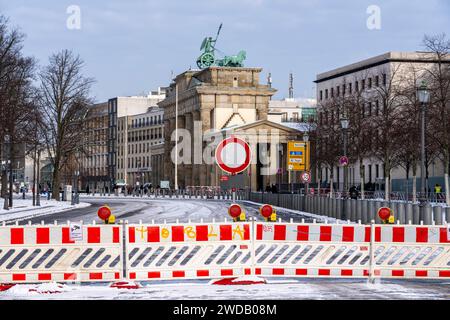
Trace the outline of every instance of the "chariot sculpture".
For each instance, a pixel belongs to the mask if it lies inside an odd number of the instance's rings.
[[[217,59],[216,52],[219,51],[215,46],[223,24],[220,24],[215,39],[211,37],[206,37],[203,41],[200,50],[204,52],[198,57],[197,62],[197,66],[201,69],[207,68],[211,66],[237,67],[243,67],[243,62],[246,58],[246,52],[242,49],[237,55],[225,56],[221,59]]]

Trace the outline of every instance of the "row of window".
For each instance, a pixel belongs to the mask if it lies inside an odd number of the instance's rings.
[[[151,116],[149,117],[136,119],[132,120],[131,127],[131,128],[135,128],[153,125],[160,124],[162,124],[162,115],[157,115],[159,116]]]
[[[128,169],[132,169],[149,168],[150,166],[150,157],[148,156],[144,156],[140,157],[132,157],[127,159],[127,167]],[[118,161],[118,168],[120,169],[124,169],[124,164],[125,162],[123,158],[119,158]]]
[[[378,116],[384,112],[384,104],[379,102],[379,100],[372,102],[368,102],[364,104],[363,108],[361,108],[360,113],[360,117],[362,118],[374,116]],[[326,110],[319,113],[319,125],[335,124],[339,121],[340,115],[340,109],[336,107],[336,110]]]
[[[325,95],[323,95],[323,90],[320,90],[319,94],[319,98],[321,102],[324,98],[326,99],[330,98],[334,98],[334,96],[339,97],[342,91],[342,96],[346,95],[348,89],[348,94],[353,94],[353,83],[345,83],[341,85],[343,86],[338,86],[330,88],[330,91],[327,89],[325,89]],[[380,86],[380,78],[377,74],[374,78],[371,77],[367,78],[367,89],[371,89],[373,86],[378,87]],[[361,86],[361,90],[366,90],[366,78],[359,81],[355,81],[354,86],[355,92],[359,92]],[[382,85],[386,87],[387,78],[386,74],[382,74]],[[330,96],[329,95],[330,92]]]

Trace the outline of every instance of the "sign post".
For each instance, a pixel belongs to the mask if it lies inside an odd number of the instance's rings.
[[[232,136],[221,141],[217,147],[215,153],[215,160],[220,169],[232,175],[235,175],[247,169],[250,164],[251,160],[251,152],[250,147],[247,142],[242,139]],[[232,189],[233,195],[233,204],[235,201],[235,197],[236,189],[234,185]]]

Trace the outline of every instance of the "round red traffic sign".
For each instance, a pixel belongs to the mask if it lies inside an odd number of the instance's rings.
[[[390,208],[386,207],[380,207],[378,211],[378,216],[379,216],[381,220],[386,220],[390,217],[391,213],[391,212]]]
[[[218,166],[224,171],[232,174],[236,174],[241,172],[245,170],[250,164],[251,160],[251,151],[249,145],[243,140],[239,138],[235,137],[230,137],[221,141],[217,147],[215,153],[215,159]]]
[[[260,214],[265,218],[269,218],[272,214],[273,213],[273,209],[271,205],[265,204],[260,209]]]
[[[99,208],[97,213],[99,218],[104,221],[108,219],[111,215],[111,209],[106,205]]]
[[[311,181],[311,176],[310,172],[306,171],[301,174],[301,178],[302,182],[306,183],[310,183]]]
[[[347,166],[349,162],[349,160],[347,156],[341,156],[339,160],[340,165],[343,166]]]
[[[228,211],[229,215],[233,218],[235,218],[239,217],[242,212],[242,211],[241,207],[237,204],[233,204],[229,207]]]

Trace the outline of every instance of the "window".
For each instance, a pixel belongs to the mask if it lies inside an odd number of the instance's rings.
[[[372,88],[372,78],[370,78],[372,77],[368,78],[368,87],[369,89]]]
[[[365,79],[362,79],[361,84],[361,89],[364,90],[365,88]]]
[[[325,89],[325,99],[328,99],[328,89]]]
[[[357,80],[355,83],[355,88],[356,92],[359,92],[359,84]]]
[[[368,166],[369,180],[370,184],[372,181],[372,166],[370,163]]]
[[[379,114],[379,102],[377,99],[375,102],[375,115],[378,116]]]
[[[342,87],[342,92],[343,96],[345,96],[346,90],[346,84],[343,84]]]
[[[387,77],[386,74],[383,74],[383,86],[386,86],[387,81]]]
[[[379,164],[376,164],[375,167],[375,177],[378,178],[379,176]]]
[[[339,97],[340,93],[340,87],[338,86],[336,87],[337,97]]]
[[[320,99],[322,102],[323,98],[323,93],[321,89],[320,91]]]
[[[375,86],[378,87],[379,85],[379,78],[378,74],[375,78]]]
[[[331,88],[331,98],[335,97],[334,96],[334,88]]]
[[[352,94],[352,83],[349,83],[349,93]]]

